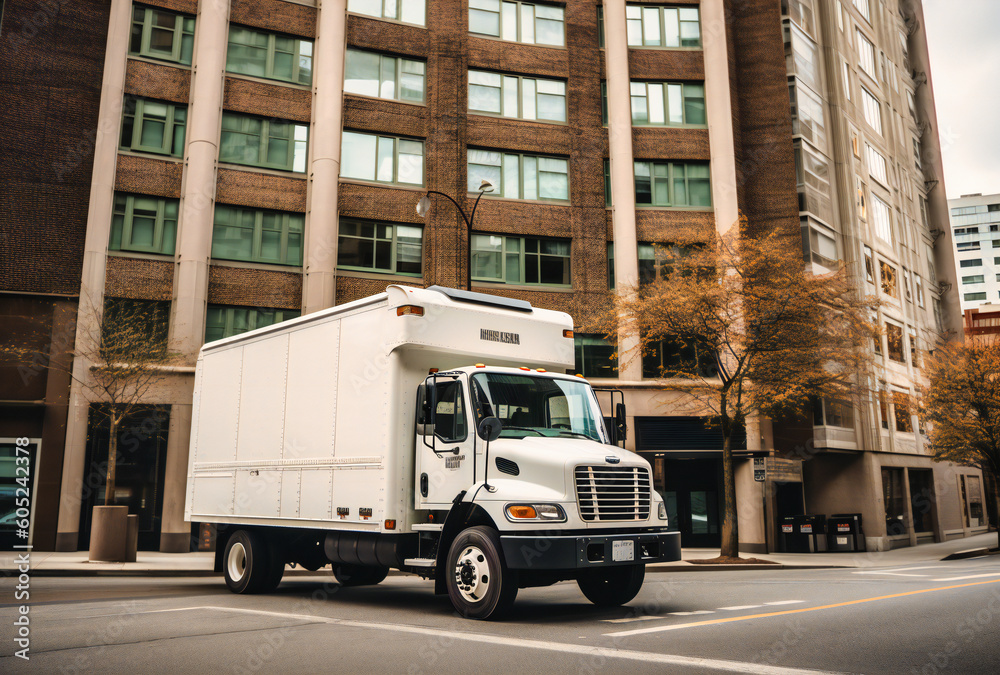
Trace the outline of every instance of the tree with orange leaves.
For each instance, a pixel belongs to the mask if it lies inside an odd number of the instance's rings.
[[[745,424],[748,416],[804,413],[811,397],[819,396],[857,401],[867,398],[874,364],[872,341],[879,334],[873,319],[878,299],[861,296],[852,275],[843,267],[831,273],[816,274],[804,263],[800,237],[781,233],[754,233],[743,216],[726,234],[707,241],[676,241],[655,279],[616,294],[612,309],[594,326],[616,345],[636,339],[639,345],[618,357],[625,362],[653,354],[664,341],[683,357],[660,369],[664,389],[689,393],[718,419],[723,439],[723,481],[724,501],[721,558],[740,557],[732,447],[733,431]],[[692,359],[693,351],[707,356]]]

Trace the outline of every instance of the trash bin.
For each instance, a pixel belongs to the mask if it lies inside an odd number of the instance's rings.
[[[865,550],[864,537],[862,529],[862,514],[834,514],[828,521],[828,551],[840,551],[853,552]]]
[[[783,552],[803,553],[820,552],[826,550],[825,526],[826,520],[825,515],[806,515],[787,516],[781,519],[781,540]]]

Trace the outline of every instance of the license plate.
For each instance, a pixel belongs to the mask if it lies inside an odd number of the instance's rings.
[[[625,561],[634,561],[634,542],[630,540],[612,541],[612,559],[614,562]]]
[[[848,543],[848,537],[839,537],[839,536],[835,539],[837,539],[837,544],[840,545],[847,545]]]

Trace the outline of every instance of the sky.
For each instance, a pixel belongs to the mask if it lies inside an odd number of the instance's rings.
[[[1000,194],[1000,0],[922,0],[931,62],[931,73],[938,119],[938,130],[942,149],[947,195],[950,200],[971,193]]]

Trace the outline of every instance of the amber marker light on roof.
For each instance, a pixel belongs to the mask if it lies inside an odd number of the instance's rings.
[[[424,312],[423,308],[419,306],[409,305],[404,306],[397,307],[397,316],[410,315],[419,316],[423,316]]]
[[[481,363],[476,363],[475,366],[477,368],[484,368],[485,366],[485,364]]]
[[[538,368],[536,372],[543,373],[547,372],[547,370],[543,368]]]
[[[530,371],[531,369],[528,367],[523,366],[519,368],[521,369],[520,370],[526,371]]]
[[[428,374],[434,374],[440,371],[439,370],[438,368],[430,368],[428,372],[430,373]]]
[[[564,338],[573,338],[574,336],[574,331],[572,330],[563,330],[562,334]]]

